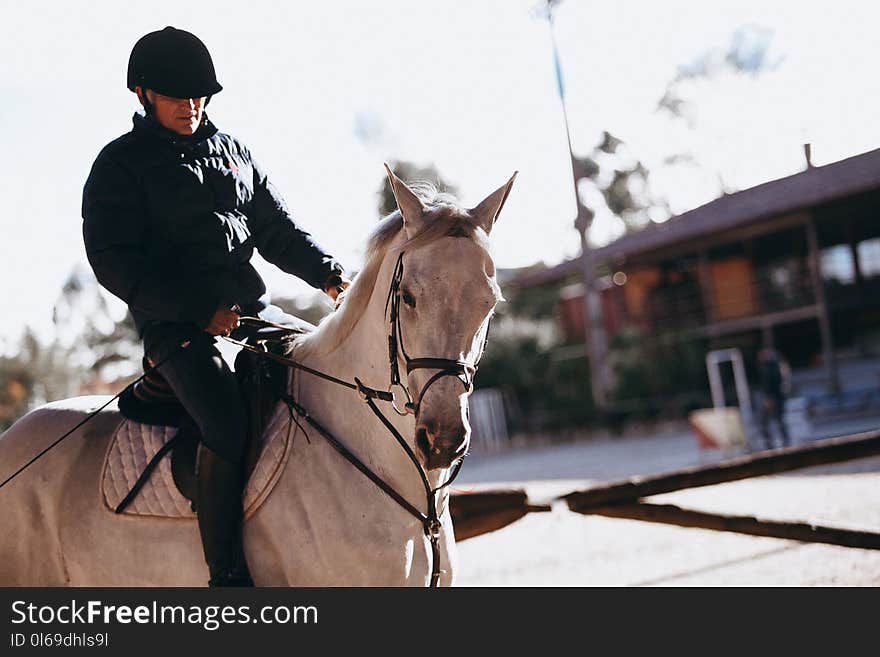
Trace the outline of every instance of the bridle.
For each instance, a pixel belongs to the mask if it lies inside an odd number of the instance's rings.
[[[396,263],[385,306],[385,315],[390,310],[389,322],[390,326],[389,335],[390,385],[387,392],[367,387],[355,376],[353,384],[303,365],[295,361],[228,337],[225,339],[259,355],[352,389],[356,389],[365,403],[397,441],[417,470],[426,494],[427,512],[421,512],[366,465],[289,394],[282,395],[281,400],[288,406],[292,419],[294,412],[323,436],[333,448],[409,513],[420,521],[431,544],[432,558],[430,586],[437,587],[441,576],[439,543],[441,527],[437,505],[438,494],[452,483],[460,472],[464,455],[458,458],[449,477],[442,485],[432,488],[426,472],[408,443],[375,403],[376,399],[389,402],[398,414],[419,416],[420,403],[429,387],[444,376],[455,376],[463,383],[466,393],[472,390],[474,376],[488,340],[489,318],[483,323],[485,332],[480,352],[473,363],[461,360],[442,358],[412,358],[407,354],[402,338],[400,310],[404,250],[400,252]],[[402,354],[408,374],[417,369],[438,369],[436,373],[430,377],[415,399],[401,380],[398,362]],[[394,388],[403,389],[407,400],[400,409],[393,393]],[[241,318],[252,322],[282,328],[286,327],[256,318]]]
[[[405,252],[401,251],[396,263],[385,306],[386,315],[390,312],[389,322],[390,326],[390,333],[388,337],[390,369],[390,381],[389,392],[393,393],[395,387],[403,390],[407,400],[403,407],[399,408],[396,397],[392,399],[392,406],[399,415],[413,414],[418,418],[421,401],[431,385],[446,376],[454,376],[462,382],[466,394],[472,391],[473,379],[488,339],[488,319],[486,320],[484,340],[479,354],[473,363],[463,360],[434,357],[422,358],[411,358],[405,348],[401,324],[400,305],[403,295],[400,288],[403,275],[403,257]],[[434,369],[439,370],[430,377],[415,398],[411,395],[409,388],[401,382],[399,367],[399,361],[401,354],[405,363],[408,376],[416,369]]]

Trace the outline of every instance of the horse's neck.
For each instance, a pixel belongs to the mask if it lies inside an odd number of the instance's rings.
[[[354,391],[303,374],[299,376],[299,384],[294,391],[308,411],[361,459],[375,464],[397,490],[414,502],[424,497],[424,489],[415,466],[388,430]],[[347,381],[358,378],[368,387],[385,390],[390,382],[390,366],[388,352],[388,326],[385,305],[394,267],[393,257],[386,256],[378,276],[366,309],[349,336],[338,347],[326,354],[319,349],[302,360],[307,365]],[[412,415],[399,416],[387,402],[376,401],[377,405],[413,449],[414,419]],[[446,471],[429,475],[432,486],[437,486],[437,480],[446,476]],[[350,464],[344,462],[342,467],[351,468]],[[405,368],[401,366],[401,372],[405,378]]]
[[[337,348],[320,357],[322,365],[329,367],[339,372],[340,378],[351,380],[356,376],[368,386],[380,389],[386,388],[390,381],[390,366],[388,352],[388,336],[389,328],[385,311],[385,304],[392,275],[391,268],[386,261],[381,268],[365,311],[350,334]]]

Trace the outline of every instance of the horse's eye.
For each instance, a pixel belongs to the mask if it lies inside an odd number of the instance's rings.
[[[415,308],[416,302],[413,296],[407,291],[402,291],[402,299],[404,303],[412,308]]]

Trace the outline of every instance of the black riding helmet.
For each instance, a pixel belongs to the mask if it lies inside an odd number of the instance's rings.
[[[162,30],[151,32],[139,39],[132,49],[128,65],[127,88],[133,92],[136,86],[153,89],[156,93],[175,98],[191,98],[208,97],[222,90],[222,86],[218,83],[211,55],[202,41],[192,33],[169,26]]]

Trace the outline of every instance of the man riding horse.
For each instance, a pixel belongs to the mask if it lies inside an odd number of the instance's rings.
[[[277,321],[294,320],[267,302],[265,284],[250,262],[255,247],[267,261],[325,291],[333,300],[349,283],[340,264],[295,223],[282,198],[241,141],[218,130],[204,111],[212,96],[221,91],[210,54],[202,41],[189,32],[170,27],[144,35],[132,49],[128,67],[128,89],[136,93],[144,111],[133,116],[133,129],[105,146],[95,160],[83,192],[83,232],[87,256],[101,285],[128,304],[150,361],[161,364],[159,370],[200,430],[202,438],[197,460],[197,500],[199,528],[212,586],[253,586],[242,548],[242,516],[243,464],[248,422],[237,380],[215,345],[214,336],[228,335],[239,326],[239,314],[256,315]]]

